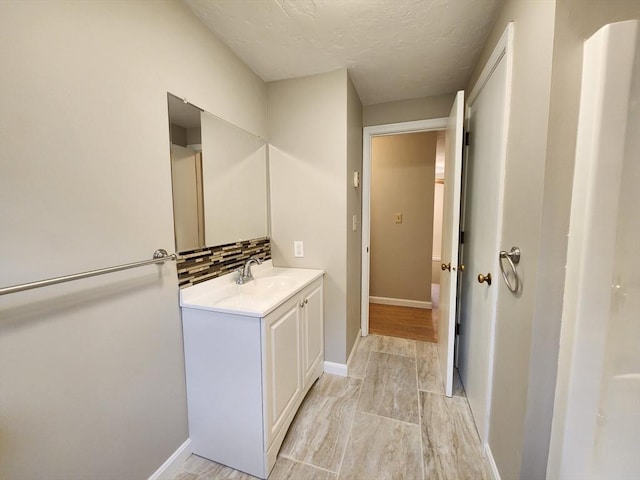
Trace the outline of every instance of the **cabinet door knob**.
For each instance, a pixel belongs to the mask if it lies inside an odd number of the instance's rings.
[[[451,263],[446,263],[448,264],[442,263],[441,267],[442,271],[448,270],[449,272],[451,269]]]
[[[300,308],[304,308],[305,302],[303,301],[301,301],[299,305]]]
[[[491,273],[489,273],[485,275],[481,274],[479,274],[477,278],[479,283],[486,283],[489,285],[493,284],[492,283],[492,278]]]
[[[305,299],[304,302],[305,305],[308,304],[308,299]]]

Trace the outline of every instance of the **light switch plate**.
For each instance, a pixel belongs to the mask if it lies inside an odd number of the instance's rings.
[[[297,257],[304,257],[304,252],[303,241],[294,241],[294,256]]]

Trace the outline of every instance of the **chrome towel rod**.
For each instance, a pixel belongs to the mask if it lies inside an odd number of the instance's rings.
[[[177,260],[177,254],[168,254],[166,250],[162,249],[158,249],[153,254],[153,259],[100,269],[38,281],[23,284],[0,288],[0,296],[3,295],[52,285],[71,281],[100,275],[134,268],[152,264],[156,264],[163,263],[170,260]]]

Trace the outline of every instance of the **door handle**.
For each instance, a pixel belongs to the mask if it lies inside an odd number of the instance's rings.
[[[451,271],[451,263],[446,263],[448,264],[442,263],[441,266],[442,271],[448,270],[446,271]]]
[[[492,278],[491,273],[487,273],[486,275],[480,274],[478,275],[477,279],[479,283],[486,283],[490,286],[492,283]]]

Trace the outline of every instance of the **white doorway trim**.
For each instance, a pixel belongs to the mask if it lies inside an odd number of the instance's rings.
[[[361,278],[362,282],[361,299],[361,335],[366,337],[369,333],[369,297],[370,275],[370,213],[371,191],[371,146],[372,138],[376,136],[390,135],[442,130],[446,128],[448,117],[439,118],[363,127],[363,155],[362,198],[362,269]]]

